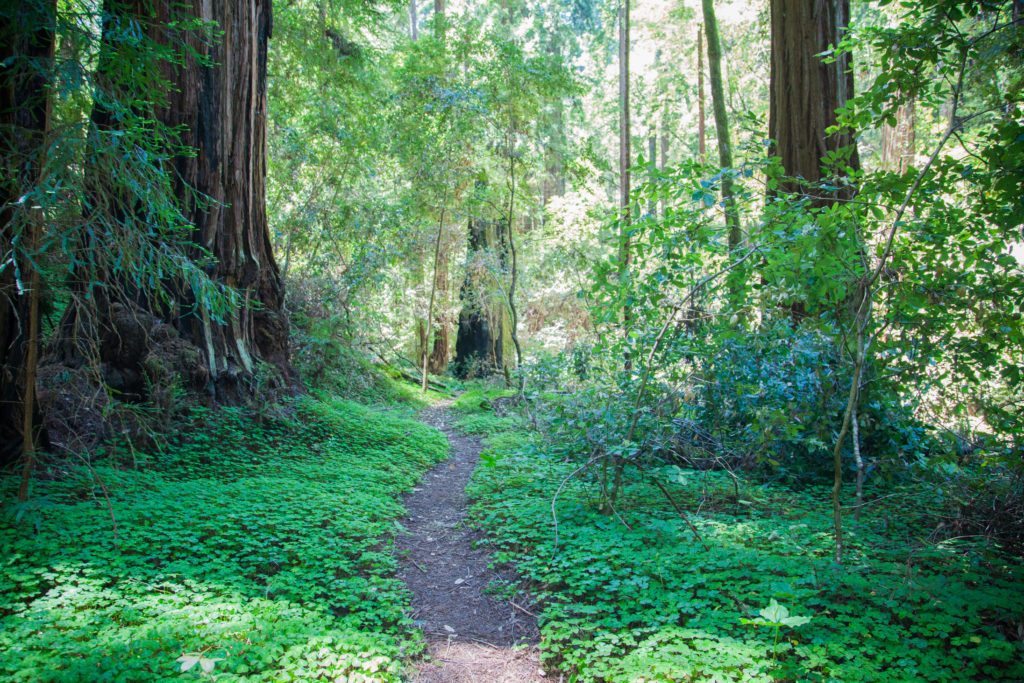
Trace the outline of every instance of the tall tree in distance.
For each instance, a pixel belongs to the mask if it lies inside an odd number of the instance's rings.
[[[433,20],[435,24],[435,29],[436,35],[439,39],[444,40],[445,34],[444,22],[445,20],[445,0],[434,0],[433,9]]]
[[[721,175],[721,192],[728,238],[728,247],[731,252],[737,249],[742,239],[739,211],[735,201],[732,173],[733,162],[732,145],[727,112],[725,91],[722,74],[722,49],[713,0],[702,0],[702,9],[707,41],[708,65],[720,166],[723,171]],[[744,286],[741,269],[734,269],[729,276],[729,291],[734,303],[738,302]]]
[[[434,245],[430,292],[427,316],[422,328],[421,355],[421,390],[426,393],[429,386],[429,372],[441,372],[447,364],[447,330],[444,321],[440,321],[435,333],[435,303],[439,290],[447,290],[446,254],[442,249],[444,231],[447,195],[447,188],[442,199]]]
[[[900,105],[895,114],[895,124],[886,123],[882,126],[881,161],[883,168],[901,173],[908,171],[913,165],[916,148],[916,106],[914,98],[910,98],[907,102]]]
[[[439,316],[436,309],[439,302],[447,310],[449,293],[449,260],[450,240],[446,239],[447,244],[442,244],[440,248],[435,266],[433,295],[435,299],[434,311],[431,317],[435,324],[434,335],[428,363],[428,372],[434,374],[443,374],[447,368],[449,360],[449,324],[447,316],[443,311]]]
[[[619,36],[619,169],[619,215],[621,227],[620,238],[620,277],[624,282],[629,278],[632,259],[630,232],[630,199],[631,185],[630,172],[631,162],[630,105],[630,68],[629,64],[630,48],[630,0],[620,0],[618,20]],[[624,331],[628,334],[631,318],[629,305],[625,304],[623,308]],[[628,355],[625,361],[627,369],[631,366]]]
[[[474,218],[469,221],[469,231],[464,279],[460,291],[461,306],[458,323],[454,372],[460,378],[483,376],[504,370],[504,340],[507,299],[503,293],[497,303],[492,283],[496,273],[502,273],[507,266],[508,255],[507,228],[501,221]]]
[[[698,160],[702,163],[706,163],[706,123],[705,100],[704,73],[704,50],[703,25],[699,23],[697,34],[697,76],[698,120],[697,124],[698,144]]]

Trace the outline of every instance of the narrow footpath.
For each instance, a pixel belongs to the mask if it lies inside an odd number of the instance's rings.
[[[517,683],[552,680],[543,677],[536,647],[538,632],[535,619],[522,598],[502,599],[486,592],[492,582],[502,583],[504,576],[489,568],[489,553],[485,547],[475,547],[483,536],[466,525],[468,500],[464,490],[480,457],[481,444],[478,438],[461,434],[452,427],[454,420],[445,403],[422,411],[421,420],[443,431],[451,444],[451,457],[430,470],[404,501],[410,515],[403,522],[405,531],[396,539],[400,562],[399,576],[412,590],[413,617],[423,631],[429,643],[428,655],[410,679],[417,683]]]

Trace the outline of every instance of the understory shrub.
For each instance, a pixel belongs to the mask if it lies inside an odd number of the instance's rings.
[[[848,360],[842,359],[832,336],[813,329],[795,328],[787,321],[760,329],[721,333],[708,346],[708,352],[697,365],[696,380],[692,384],[692,410],[680,411],[730,452],[745,455],[747,461],[770,465],[773,470],[796,480],[831,475],[831,451],[845,411],[851,378]],[[891,464],[905,466],[938,447],[907,404],[890,387],[870,373],[864,384],[859,415],[861,449],[872,461],[872,470],[879,466],[892,472]]]
[[[594,483],[572,476],[577,464],[549,451],[545,440],[525,432],[505,432],[490,439],[471,486],[474,517],[499,549],[495,561],[513,563],[539,600],[543,663],[577,682],[774,681],[1015,681],[1024,679],[1024,566],[976,537],[928,541],[933,525],[932,489],[917,484],[881,491],[857,521],[849,514],[846,565],[834,565],[827,489],[740,480],[739,486],[727,472],[662,466],[625,485],[614,514],[599,513]],[[651,481],[656,476],[665,485],[686,521]]]
[[[323,390],[365,403],[389,403],[402,402],[424,406],[423,397],[391,367],[377,364],[370,358],[371,354],[354,332],[344,286],[326,279],[307,276],[290,280],[288,290],[291,327],[289,339],[292,363],[309,388]]]

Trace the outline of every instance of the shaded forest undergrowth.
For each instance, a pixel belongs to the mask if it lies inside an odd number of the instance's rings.
[[[395,577],[398,559],[392,543],[403,511],[399,497],[448,452],[444,435],[412,418],[419,401],[399,383],[378,377],[361,398],[388,400],[371,407],[321,394],[294,400],[261,415],[239,409],[196,410],[186,435],[149,454],[129,451],[47,471],[29,502],[9,508],[0,523],[4,566],[0,591],[0,675],[11,680],[145,680],[213,675],[219,680],[401,680],[424,643],[410,616],[408,589]],[[599,490],[586,476],[567,479],[576,465],[557,455],[500,390],[472,387],[455,401],[459,430],[486,436],[486,449],[469,489],[473,521],[490,534],[496,563],[515,566],[525,586],[491,586],[492,593],[527,588],[538,598],[544,666],[578,681],[1020,680],[1024,567],[970,538],[936,541],[917,488],[875,491],[850,531],[849,559],[841,569],[832,563],[830,522],[822,491],[675,467],[658,474],[701,538],[647,479],[629,479],[613,515],[598,512]],[[3,478],[5,498],[18,485],[15,477]]]
[[[26,681],[165,680],[189,666],[189,678],[206,669],[220,680],[397,680],[403,659],[423,647],[407,616],[408,592],[396,578],[392,539],[403,510],[398,497],[448,451],[442,434],[409,418],[326,397],[300,399],[285,406],[287,414],[257,419],[233,408],[195,414],[188,436],[154,454],[136,454],[134,463],[105,460],[50,472],[27,503],[9,510],[0,523],[0,653],[0,679]],[[5,500],[17,486],[14,476],[0,480]]]
[[[1021,680],[1024,598],[1020,590],[1024,566],[992,551],[979,537],[937,538],[934,520],[920,499],[936,492],[913,486],[873,492],[857,521],[851,520],[848,562],[840,568],[832,562],[831,518],[821,502],[828,497],[822,486],[794,487],[719,471],[701,471],[666,465],[666,471],[628,482],[614,514],[599,513],[600,491],[596,482],[578,475],[577,463],[552,453],[551,444],[526,430],[522,417],[493,415],[488,397],[467,392],[458,403],[466,412],[461,428],[490,436],[469,493],[476,501],[474,515],[500,549],[494,560],[515,564],[541,603],[542,650],[545,664],[584,681],[742,681]],[[669,482],[672,505],[654,483],[654,476]]]

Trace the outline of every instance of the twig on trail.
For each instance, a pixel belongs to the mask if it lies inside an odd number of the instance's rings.
[[[428,573],[426,569],[423,568],[420,564],[410,557],[409,560],[418,570],[425,574]]]
[[[515,608],[532,617],[536,619],[537,615],[523,607],[518,604],[512,600],[509,600],[509,604]]]

